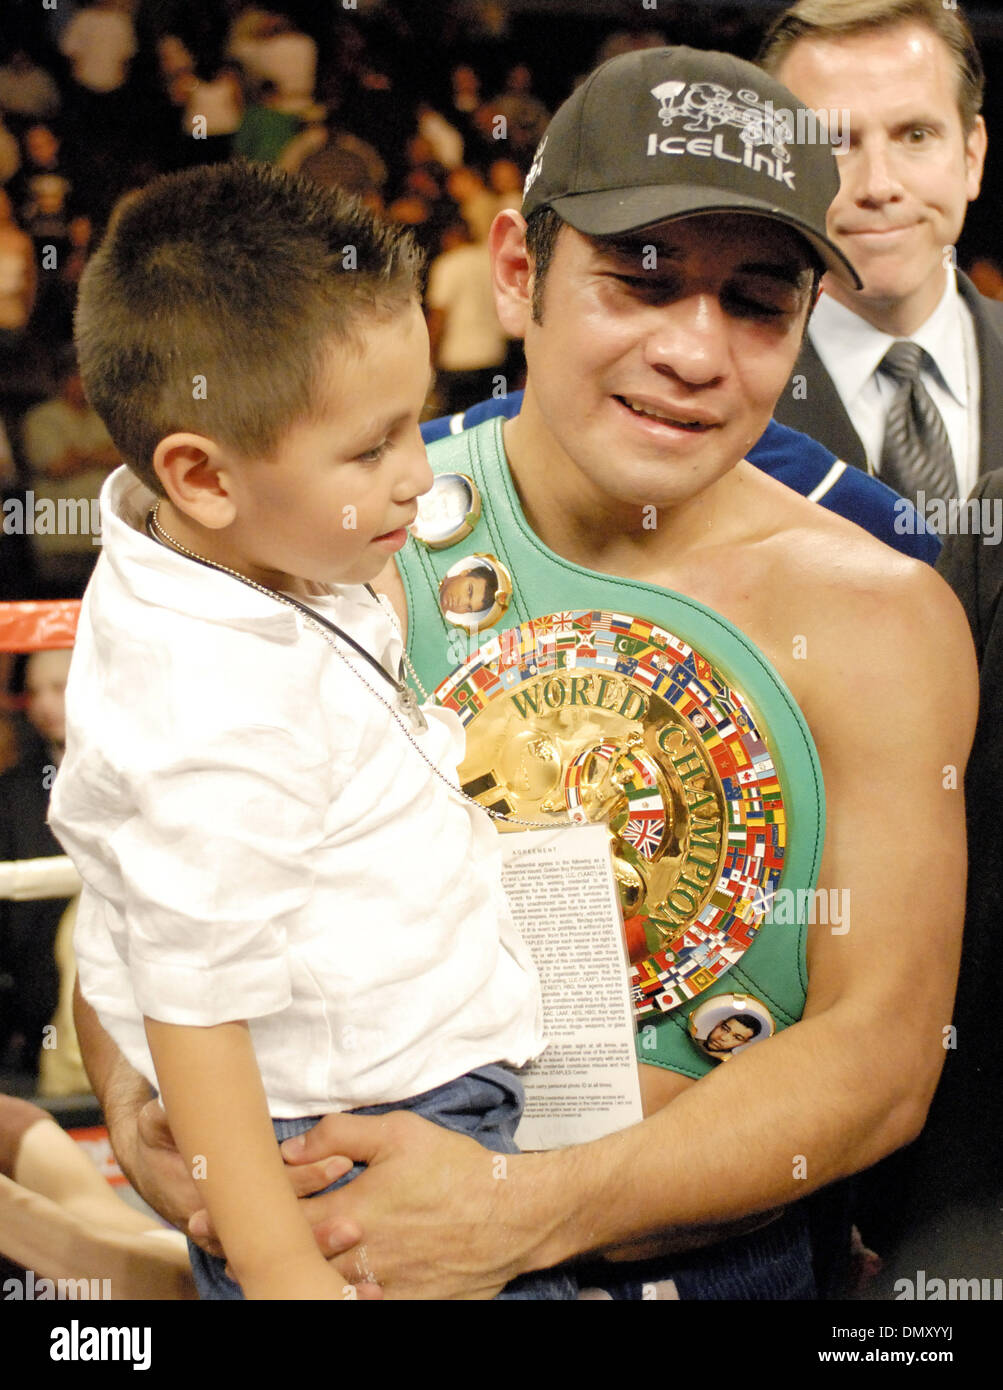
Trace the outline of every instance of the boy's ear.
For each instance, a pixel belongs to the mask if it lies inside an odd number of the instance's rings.
[[[177,432],[162,439],[154,452],[153,467],[174,507],[200,525],[213,529],[220,529],[231,524],[237,514],[233,494],[233,475],[229,458],[214,441],[196,434]]]
[[[488,241],[492,265],[492,273],[497,315],[502,326],[511,337],[524,338],[530,321],[533,285],[533,274],[525,242],[526,221],[515,209],[505,209],[497,215],[490,229]]]

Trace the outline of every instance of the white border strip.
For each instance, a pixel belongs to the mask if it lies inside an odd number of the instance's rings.
[[[829,492],[846,470],[848,465],[845,461],[837,459],[819,484],[807,496],[808,500],[817,502]]]

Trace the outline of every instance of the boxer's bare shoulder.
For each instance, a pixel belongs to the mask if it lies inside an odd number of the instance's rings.
[[[917,661],[934,669],[970,662],[970,640],[963,612],[951,590],[929,565],[902,555],[855,524],[805,498],[770,477],[751,469],[741,480],[741,524],[719,542],[702,545],[660,577],[662,582],[682,589],[728,618],[757,644],[785,679],[809,720],[831,692],[885,679],[891,682],[915,678]]]

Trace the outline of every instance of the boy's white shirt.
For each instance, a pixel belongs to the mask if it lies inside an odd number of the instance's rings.
[[[83,603],[67,692],[67,745],[50,804],[50,823],[85,880],[74,941],[83,993],[132,1065],[156,1084],[141,1016],[198,1027],[247,1017],[272,1116],[290,1117],[406,1099],[495,1060],[520,1066],[542,1049],[542,1010],[535,968],[513,925],[501,887],[497,835],[488,818],[451,793],[412,747],[386,707],[293,608],[153,542],[142,529],[153,495],[123,467],[101,491],[103,551]],[[386,615],[361,586],[335,587],[329,597],[309,600],[396,673],[401,643]],[[451,712],[430,707],[421,748],[455,785],[463,731]],[[372,686],[384,685],[377,673],[345,648],[352,664]]]

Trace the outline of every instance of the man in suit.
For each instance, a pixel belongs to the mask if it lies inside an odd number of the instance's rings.
[[[828,213],[828,233],[855,264],[864,286],[854,290],[827,276],[791,380],[776,407],[775,418],[813,434],[850,463],[883,477],[884,436],[897,385],[877,367],[896,340],[917,341],[926,351],[920,375],[950,440],[954,475],[949,496],[964,498],[976,487],[981,506],[1002,507],[999,479],[984,476],[1002,461],[995,447],[1003,426],[1003,306],[982,296],[952,260],[968,203],[978,196],[987,136],[980,112],[984,82],[979,56],[962,14],[936,0],[800,0],[773,23],[760,54],[761,64],[817,112],[844,113],[835,133],[845,147],[838,161],[842,186]],[[998,904],[1000,899],[994,780],[1001,759],[994,693],[1000,658],[986,637],[998,593],[999,568],[981,527],[966,525],[962,536],[951,536],[939,567],[964,602],[976,639],[983,679],[978,735],[966,779],[970,876],[961,972],[943,1074],[924,1133],[916,1144],[857,1179],[857,1218],[864,1235],[886,1258],[885,1275],[875,1291],[891,1297],[895,1276],[924,1267],[932,1274],[976,1277],[999,1273],[998,1212],[1002,1197],[997,1148],[984,1140],[999,1125],[999,1069],[987,1030],[999,964]],[[890,480],[900,491],[916,493],[903,478]]]
[[[981,105],[985,79],[977,50],[961,12],[936,0],[799,0],[772,25],[760,55],[761,64],[817,112],[824,109],[841,146],[841,188],[827,215],[829,234],[856,266],[864,285],[858,291],[827,276],[793,375],[777,406],[776,419],[813,435],[848,462],[880,477],[908,496],[967,497],[979,475],[1000,463],[994,446],[1003,428],[1003,306],[983,297],[954,264],[954,248],[968,205],[979,193],[987,140]],[[919,344],[919,387],[937,414],[931,428],[946,445],[939,484],[910,461],[894,458],[894,403],[903,381],[881,365],[890,347],[903,341]],[[931,457],[938,449],[926,434],[915,450]]]

